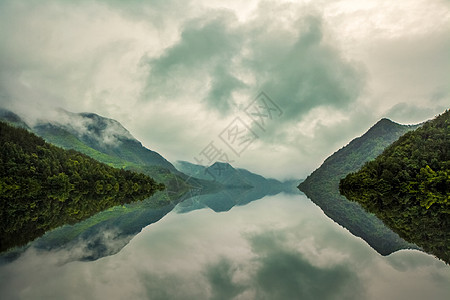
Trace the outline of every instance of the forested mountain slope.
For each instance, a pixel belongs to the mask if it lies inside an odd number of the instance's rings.
[[[73,113],[63,110],[59,110],[57,120],[41,122],[32,128],[37,134],[53,144],[66,148],[80,147],[79,151],[83,151],[82,144],[101,153],[140,165],[153,166],[160,166],[175,172],[174,166],[158,153],[146,148],[127,131],[118,121],[100,116],[93,113]]]
[[[111,167],[73,150],[64,150],[47,143],[41,138],[36,136],[25,129],[13,127],[0,121],[0,144],[2,145],[0,153],[0,227],[2,233],[0,239],[0,250],[23,244],[41,235],[48,230],[69,223],[75,223],[109,207],[133,201],[145,199],[158,190],[164,189],[164,185],[156,183],[153,179],[145,175]]]
[[[6,109],[0,109],[0,119],[12,125],[26,128],[41,137],[48,142],[64,149],[72,149],[85,154],[101,162],[113,167],[126,169],[145,174],[166,185],[167,189],[173,192],[174,198],[189,190],[191,184],[197,186],[210,186],[207,182],[198,181],[186,183],[184,179],[188,177],[175,169],[173,165],[159,154],[144,147],[119,122],[91,113],[73,113],[60,109],[50,114],[47,121],[38,121],[33,125],[29,125],[18,115]]]
[[[382,221],[373,215],[365,211],[359,204],[350,201],[339,194],[339,181],[348,174],[357,170],[366,162],[376,157],[389,145],[405,133],[418,127],[398,124],[386,119],[381,119],[362,136],[353,140],[347,145],[326,159],[323,164],[310,175],[299,185],[299,189],[304,192],[307,196],[323,210],[326,215],[347,229],[353,234],[362,238],[372,247],[381,254],[386,255],[401,249],[415,247],[406,242],[384,225]]]
[[[426,123],[416,130],[405,134],[390,146],[379,156],[374,160],[367,163],[356,173],[351,173],[341,180],[340,187],[341,193],[351,200],[359,203],[368,210],[374,213],[394,230],[407,240],[417,244],[426,251],[434,254],[449,263],[450,259],[450,112],[446,111],[445,113]]]

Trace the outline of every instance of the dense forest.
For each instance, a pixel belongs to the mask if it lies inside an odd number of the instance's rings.
[[[120,132],[129,132],[115,120],[109,119],[93,114],[77,114],[61,111],[62,115],[67,114],[78,119],[80,119],[90,125],[86,128],[87,133],[82,134],[78,133],[72,128],[66,125],[46,123],[40,123],[32,128],[33,132],[48,142],[67,150],[72,149],[78,151],[110,166],[145,174],[164,184],[172,200],[176,200],[189,190],[193,186],[201,186],[206,188],[210,188],[212,182],[190,178],[189,183],[185,181],[189,177],[182,173],[177,171],[174,166],[159,154],[144,147],[136,140],[131,140],[127,137],[120,136]],[[104,139],[113,132],[117,131],[117,143],[107,146],[97,141]],[[9,122],[13,121],[17,124],[20,117],[9,111]],[[113,128],[108,127],[108,124],[114,124]]]
[[[417,244],[425,250],[450,263],[450,110],[426,123],[415,131],[409,132],[401,137],[374,160],[367,163],[357,172],[350,174],[340,181],[340,192],[350,200],[358,202],[369,211],[374,213],[395,231],[407,240]]]
[[[374,215],[365,211],[359,204],[348,200],[339,193],[339,181],[351,172],[355,172],[368,161],[382,153],[384,149],[405,133],[417,127],[415,126],[401,125],[386,119],[382,119],[373,126],[362,136],[354,139],[350,143],[327,158],[321,166],[308,176],[306,180],[299,185],[299,189],[305,193],[309,198],[323,210],[326,215],[347,229],[353,234],[362,238],[373,248],[382,255],[387,255],[397,250],[416,247],[406,242],[386,226]]]
[[[73,224],[109,207],[144,199],[156,192],[164,189],[164,185],[156,183],[153,179],[146,175],[108,166],[74,150],[64,150],[47,143],[41,138],[36,136],[25,129],[13,127],[0,121],[0,142],[2,146],[0,152],[0,252],[14,246],[22,245],[51,229],[66,224]]]
[[[0,119],[15,126],[28,129],[49,143],[67,150],[72,149],[87,155],[92,158],[113,167],[145,174],[164,184],[166,188],[166,194],[171,200],[175,201],[193,188],[201,188],[205,192],[214,191],[221,188],[220,184],[191,177],[178,171],[172,164],[159,154],[146,148],[129,133],[118,121],[110,119],[91,113],[73,113],[63,110],[58,111],[60,116],[67,121],[62,123],[45,121],[40,121],[34,126],[28,126],[20,116],[11,111],[0,108]],[[75,123],[83,124],[84,129],[74,127],[66,120],[71,120]],[[99,141],[110,141],[113,136],[114,143],[105,143]]]

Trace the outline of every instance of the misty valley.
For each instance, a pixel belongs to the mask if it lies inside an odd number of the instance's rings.
[[[450,0],[294,0],[131,0],[0,0],[0,300],[379,300],[450,300]]]
[[[2,233],[0,239],[0,290],[3,299],[37,298],[67,298],[69,294],[90,298],[107,291],[113,299],[131,298],[140,299],[390,299],[395,295],[399,299],[444,299],[448,295],[450,242],[449,203],[448,111],[423,125],[401,125],[386,119],[380,120],[364,134],[330,156],[308,178],[282,181],[267,178],[224,161],[216,161],[206,166],[186,161],[170,162],[158,153],[146,148],[117,121],[89,113],[78,114],[60,110],[58,120],[29,124],[13,111],[0,110],[1,151],[0,206]],[[392,179],[399,170],[382,171],[389,167],[377,165],[379,161],[406,171]],[[398,295],[397,287],[407,281],[409,288]],[[95,285],[89,285],[90,276],[102,277]],[[397,182],[392,188],[387,182]],[[384,157],[395,152],[395,157]]]

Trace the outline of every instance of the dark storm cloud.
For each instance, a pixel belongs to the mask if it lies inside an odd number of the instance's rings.
[[[442,1],[411,0],[406,3],[385,0],[352,2],[346,1],[282,1],[133,0],[129,1],[105,0],[60,1],[56,0],[2,0],[0,7],[0,106],[28,115],[29,119],[43,118],[54,106],[75,112],[87,111],[118,120],[144,144],[171,160],[191,160],[240,113],[261,90],[265,92],[283,109],[283,115],[274,122],[268,122],[264,132],[258,131],[260,140],[252,145],[252,155],[243,155],[237,164],[265,175],[280,178],[305,177],[329,155],[369,128],[382,117],[389,117],[398,122],[418,123],[432,117],[446,108],[449,99],[450,35],[450,6]]]
[[[221,112],[228,112],[232,105],[232,101],[233,97],[232,95],[233,91],[241,89],[246,87],[247,85],[231,74],[224,65],[218,65],[212,73],[212,78],[211,87],[206,98],[205,97],[206,102],[210,107],[218,109]]]
[[[332,106],[338,109],[344,109],[357,99],[364,82],[362,73],[351,63],[342,58],[338,50],[330,45],[324,38],[325,29],[320,16],[316,15],[309,16],[301,15],[287,28],[281,23],[267,17],[269,8],[263,6],[256,19],[240,24],[232,12],[215,11],[205,20],[190,21],[183,27],[179,40],[172,46],[165,50],[160,57],[146,59],[149,68],[148,87],[148,99],[166,94],[168,96],[185,91],[185,82],[190,82],[194,76],[203,82],[208,91],[204,99],[208,105],[222,113],[227,113],[234,103],[233,92],[240,89],[262,89],[274,97],[286,109],[285,120],[297,120],[313,108],[320,106]],[[251,79],[242,74],[246,71],[251,73]]]
[[[164,95],[169,96],[175,96],[187,91],[188,81],[195,77],[201,82],[200,86],[204,88],[208,87],[208,80],[210,80],[208,93],[205,98],[207,105],[216,109],[223,113],[228,112],[231,102],[230,96],[233,90],[245,86],[242,82],[231,74],[229,66],[231,60],[241,47],[241,33],[228,26],[237,20],[230,12],[219,12],[208,18],[189,21],[183,28],[179,41],[174,45],[165,50],[163,54],[156,58],[149,58],[147,62],[150,69],[146,96],[150,99]]]
[[[276,36],[261,34],[254,39],[253,55],[250,61],[257,75],[261,74],[259,78],[261,87],[275,99],[285,108],[285,120],[295,120],[308,113],[312,108],[320,106],[332,106],[338,109],[344,109],[356,100],[363,86],[363,74],[353,65],[342,58],[338,50],[327,44],[323,37],[325,29],[320,16],[308,16],[298,21],[298,31],[286,36],[291,40],[278,41]],[[278,44],[276,51],[264,51],[264,44]]]

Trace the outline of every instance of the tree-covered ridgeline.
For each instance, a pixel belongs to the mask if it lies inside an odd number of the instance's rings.
[[[450,264],[450,110],[445,112],[414,131],[406,133],[390,146],[376,159],[365,164],[358,172],[350,174],[340,181],[340,192],[350,200],[358,202],[369,211],[374,213],[402,237],[416,244]]]
[[[113,206],[145,199],[157,191],[164,189],[164,185],[156,182],[146,175],[108,166],[76,151],[62,149],[47,143],[42,139],[24,129],[13,127],[5,123],[0,122],[0,239],[0,251],[27,243],[49,230],[65,224],[72,224],[89,217],[96,213]]]
[[[388,255],[400,249],[412,248],[416,247],[402,239],[373,214],[367,212],[357,203],[348,200],[339,193],[339,181],[349,173],[357,171],[368,161],[377,157],[387,147],[408,131],[413,130],[416,126],[401,125],[386,119],[382,119],[374,125],[360,137],[353,139],[349,144],[337,151],[325,160],[323,164],[311,174],[297,187],[302,191],[316,204],[323,210],[326,215],[342,226],[348,229],[353,235],[361,237],[374,249],[382,255]]]

